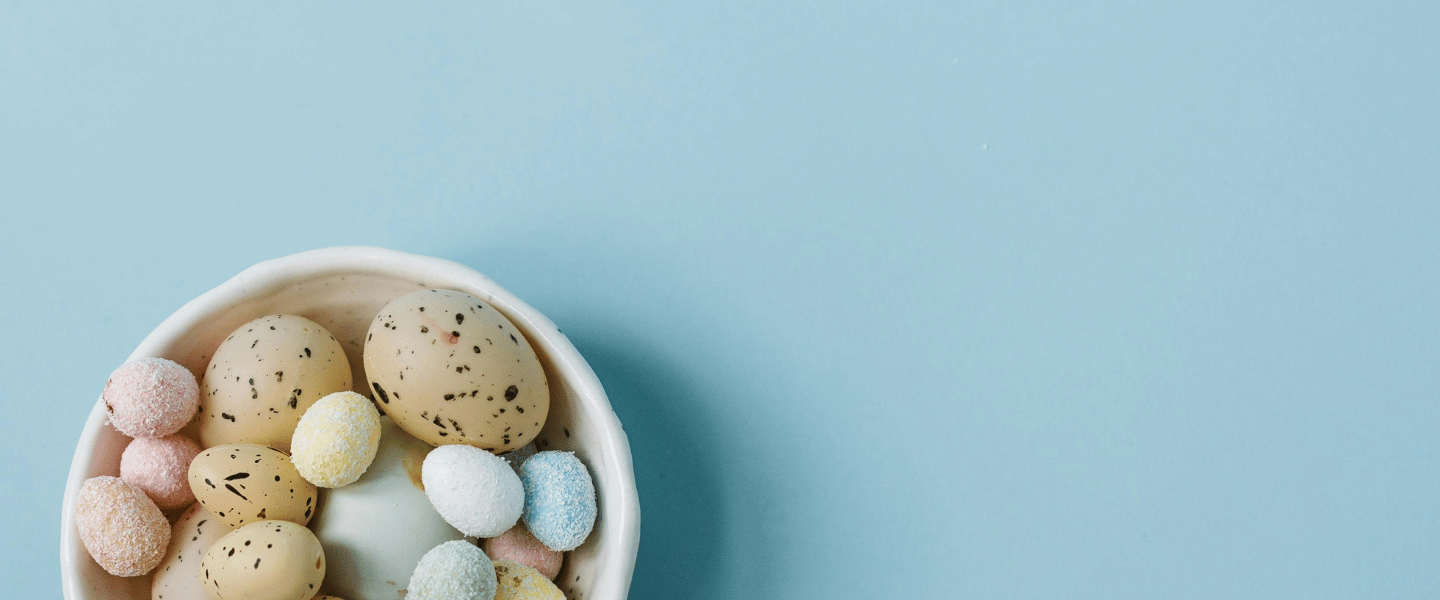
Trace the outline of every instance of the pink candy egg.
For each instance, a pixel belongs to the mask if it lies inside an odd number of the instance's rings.
[[[99,476],[86,480],[78,493],[75,518],[80,540],[97,563],[110,574],[122,577],[132,577],[148,573],[160,563],[166,553],[171,531],[169,523],[157,507],[143,492],[115,477]]]
[[[167,510],[185,507],[194,502],[195,497],[188,483],[188,470],[191,462],[202,450],[196,442],[184,436],[172,434],[161,438],[135,438],[122,453],[120,465],[120,478],[144,492],[160,509]]]
[[[487,555],[494,560],[507,560],[533,567],[546,577],[552,580],[557,576],[561,568],[563,559],[562,553],[550,549],[532,535],[522,522],[517,524],[499,536],[482,540],[482,548]]]
[[[102,394],[110,422],[115,429],[128,436],[138,438],[162,437],[176,432],[190,421],[197,412],[199,397],[199,385],[193,373],[177,363],[161,358],[143,358],[124,363],[112,373]]]

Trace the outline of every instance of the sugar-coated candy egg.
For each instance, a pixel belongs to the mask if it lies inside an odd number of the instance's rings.
[[[593,480],[583,463],[572,452],[556,451],[542,451],[527,459],[520,470],[525,492],[524,521],[533,535],[548,547],[557,551],[569,551],[581,545],[592,531],[598,513]]]
[[[518,329],[494,307],[469,294],[450,290],[421,290],[396,298],[382,309],[368,330],[363,357],[364,370],[380,407],[406,431],[432,445],[467,444],[497,452],[519,448],[537,436],[549,411],[550,395],[544,371],[536,353]]]
[[[349,390],[328,395],[311,406],[300,419],[292,439],[292,462],[300,474],[307,480],[319,487],[335,488],[351,484],[362,476],[375,457],[381,436],[380,415],[369,399]]]
[[[317,594],[325,576],[325,555],[322,546],[309,529],[288,521],[258,521],[233,530],[217,541],[207,552],[200,566],[201,582],[214,600],[308,600]]]
[[[464,536],[450,525],[434,510],[421,487],[421,472],[424,459],[433,448],[403,431],[389,417],[382,417],[379,449],[369,469],[355,483],[325,491],[323,508],[309,524],[327,551],[327,592],[354,599],[378,598],[398,599],[417,563],[425,553],[443,542],[460,539]]]
[[[268,520],[282,520],[304,525],[308,523],[316,506],[317,488],[301,477],[286,454],[275,449],[255,444],[228,444],[205,449],[192,461],[188,473],[189,484],[198,501],[230,527],[239,527],[247,523]]]
[[[194,504],[172,525],[171,542],[168,552],[154,572],[151,589],[151,600],[207,600],[208,592],[204,589],[200,571],[200,565],[207,551],[221,538],[232,530],[200,504]]]
[[[170,526],[158,507],[140,490],[116,477],[98,475],[83,482],[77,498],[75,520],[82,543],[97,563],[110,574],[125,577],[144,575],[154,569],[164,557],[170,538]]]
[[[197,410],[199,399],[199,386],[194,375],[186,368],[172,361],[161,358],[142,358],[127,362],[115,370],[108,379],[102,395],[111,425],[117,430],[130,437],[162,437],[177,432],[193,418]]]
[[[319,399],[329,394],[350,389],[353,383],[350,365],[341,345],[332,334],[314,321],[297,315],[269,315],[244,324],[223,341],[216,350],[204,375],[200,400],[199,437],[203,447],[244,442],[273,447],[288,452],[295,427],[306,410]]]
[[[162,510],[182,508],[194,502],[195,497],[188,484],[187,475],[190,463],[201,450],[195,441],[178,434],[172,434],[161,438],[135,438],[126,447],[121,456],[120,467],[120,478],[145,492]]]
[[[468,536],[491,537],[499,535],[511,527],[518,521],[525,506],[525,491],[520,479],[503,459],[473,446],[455,444],[436,447],[426,456],[422,468],[422,480],[426,494],[435,510],[451,525]]]
[[[527,565],[505,560],[494,560],[495,572],[497,579],[497,588],[495,600],[565,600],[564,594],[551,580],[535,569]]]
[[[563,554],[547,547],[530,533],[523,523],[519,523],[499,536],[481,540],[481,548],[494,560],[507,560],[531,566],[552,580],[558,575],[563,563]]]
[[[493,600],[496,594],[497,582],[495,566],[481,550],[468,541],[457,540],[440,544],[425,554],[418,563],[410,579],[406,600]]]

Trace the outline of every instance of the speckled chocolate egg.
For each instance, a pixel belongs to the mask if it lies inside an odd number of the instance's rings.
[[[247,523],[266,520],[282,520],[304,525],[312,518],[316,504],[317,488],[301,476],[284,452],[254,444],[228,444],[210,448],[197,455],[189,467],[188,482],[198,501],[230,527],[239,527]]]
[[[296,315],[271,315],[253,320],[234,331],[216,350],[204,375],[200,398],[199,433],[201,445],[205,447],[238,442],[258,443],[288,452],[295,427],[307,408],[326,395],[351,389],[353,380],[348,360],[340,344],[332,334],[312,320]]]
[[[202,586],[200,565],[207,551],[221,538],[233,530],[201,505],[194,504],[173,524],[169,551],[154,572],[151,595],[152,600],[206,600],[209,596]]]
[[[258,521],[236,529],[218,540],[207,552],[200,568],[200,578],[211,597],[217,600],[308,600],[317,594],[325,574],[325,556],[322,546],[309,529],[288,521]]]
[[[523,446],[538,434],[548,415],[550,397],[547,380],[535,351],[518,329],[492,306],[469,294],[448,290],[422,290],[401,296],[384,307],[369,328],[363,359],[367,378],[379,404],[405,431],[434,446],[462,443],[499,453]]]

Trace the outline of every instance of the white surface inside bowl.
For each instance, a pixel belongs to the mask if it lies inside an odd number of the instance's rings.
[[[217,345],[239,325],[262,315],[281,313],[299,314],[322,324],[341,341],[355,374],[355,391],[368,395],[361,359],[365,334],[374,315],[392,299],[412,290],[432,287],[458,290],[480,297],[507,316],[523,332],[540,357],[551,386],[551,411],[536,444],[539,448],[573,450],[589,468],[596,484],[600,513],[595,531],[584,545],[569,553],[556,583],[572,600],[618,600],[627,596],[639,539],[639,508],[628,441],[594,373],[564,335],[548,319],[482,275],[458,263],[377,248],[341,247],[311,251],[260,263],[185,305],[163,322],[135,349],[130,358],[154,356],[169,358],[201,375]],[[118,474],[119,455],[129,439],[105,423],[104,405],[97,400],[76,447],[62,508],[61,563],[64,597],[72,600],[149,599],[151,577],[119,578],[107,574],[90,558],[80,541],[73,520],[75,497],[82,482],[92,476]]]

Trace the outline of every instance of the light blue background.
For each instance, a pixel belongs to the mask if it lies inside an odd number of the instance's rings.
[[[248,2],[0,2],[0,303],[5,594],[58,598],[59,503],[74,443],[106,376],[155,325],[183,303],[257,261],[330,244],[378,245],[457,260],[486,273],[558,322],[596,369],[630,434],[645,520],[632,598],[1433,598],[1440,594],[1440,182],[1440,14],[1432,3],[1247,2],[657,3],[464,1],[411,6]]]

